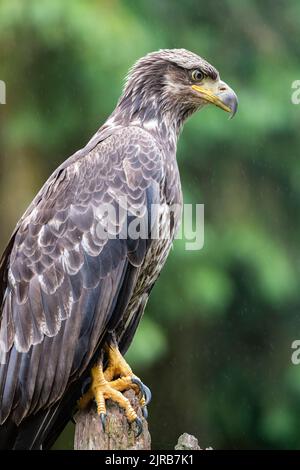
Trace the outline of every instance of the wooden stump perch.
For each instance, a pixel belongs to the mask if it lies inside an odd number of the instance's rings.
[[[75,430],[74,447],[75,450],[151,450],[151,439],[147,421],[143,418],[139,402],[135,394],[132,390],[128,390],[123,395],[129,399],[133,407],[142,421],[143,426],[143,430],[141,434],[138,438],[135,437],[136,427],[129,424],[123,410],[120,409],[118,405],[108,399],[106,404],[107,408],[107,412],[106,429],[104,433],[100,418],[97,414],[95,404],[91,405],[90,409],[78,412],[74,417],[76,424]]]
[[[148,427],[147,421],[143,418],[141,408],[138,400],[133,390],[129,390],[124,393],[124,397],[128,398],[143,424],[143,431],[137,439],[135,435],[136,430],[135,425],[131,426],[128,422],[123,410],[120,409],[118,405],[110,400],[106,402],[107,412],[106,428],[103,432],[101,420],[96,411],[96,407],[94,403],[86,410],[78,412],[74,417],[76,424],[75,430],[74,447],[75,450],[151,450],[151,438]],[[202,450],[198,443],[197,438],[189,434],[185,433],[179,437],[178,442],[175,447],[176,450]],[[204,450],[211,450],[210,447]]]

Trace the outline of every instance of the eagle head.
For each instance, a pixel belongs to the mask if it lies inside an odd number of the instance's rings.
[[[119,108],[123,111],[128,112],[131,120],[138,120],[144,124],[162,119],[171,126],[175,124],[177,128],[181,127],[186,118],[196,111],[208,104],[213,104],[234,116],[238,106],[238,100],[234,91],[221,79],[218,71],[204,59],[193,53],[184,49],[165,49],[150,53],[136,62],[129,72],[127,78],[123,93],[119,101]]]

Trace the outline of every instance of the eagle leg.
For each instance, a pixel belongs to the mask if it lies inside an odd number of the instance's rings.
[[[120,407],[124,409],[127,418],[130,423],[135,423],[137,428],[136,437],[142,432],[142,423],[129,401],[121,392],[132,388],[138,394],[143,411],[144,418],[147,418],[147,410],[146,406],[149,402],[151,398],[151,393],[148,387],[143,384],[139,378],[134,375],[131,369],[119,351],[117,345],[113,343],[106,347],[106,351],[108,359],[108,367],[103,371],[103,356],[99,361],[91,370],[91,385],[87,392],[83,394],[78,403],[78,407],[82,409],[86,408],[91,401],[95,400],[97,407],[97,412],[101,420],[103,428],[105,431],[106,415],[106,407],[105,402],[108,398],[117,403]]]
[[[151,392],[149,388],[135,375],[129,365],[121,354],[115,341],[114,341],[106,346],[106,352],[108,356],[108,366],[104,372],[104,375],[107,381],[111,382],[116,390],[123,391],[132,388],[136,392],[140,399],[140,403],[143,408],[148,405],[151,399]],[[118,376],[117,380],[112,380],[116,378]]]

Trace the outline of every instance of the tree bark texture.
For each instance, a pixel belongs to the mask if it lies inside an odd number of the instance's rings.
[[[74,446],[74,450],[147,450],[151,449],[151,439],[147,421],[143,418],[139,402],[135,394],[132,390],[128,390],[123,395],[129,399],[138,416],[142,420],[143,428],[142,433],[136,438],[137,429],[134,424],[130,425],[125,415],[124,411],[120,409],[118,405],[109,400],[106,402],[107,412],[105,431],[103,430],[101,421],[96,411],[94,402],[89,409],[78,412],[74,418],[76,423],[75,431]]]

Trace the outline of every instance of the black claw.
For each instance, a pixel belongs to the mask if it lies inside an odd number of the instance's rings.
[[[148,418],[148,411],[147,406],[144,406],[142,409],[142,413],[144,418],[147,420]]]
[[[142,395],[144,395],[144,385],[140,379],[136,377],[132,377],[131,379],[132,383],[137,384],[139,388]]]
[[[84,395],[88,390],[91,383],[91,378],[89,377],[86,379],[85,379],[81,387],[81,395]]]
[[[144,389],[145,405],[147,405],[150,403],[152,396],[152,394],[150,388],[144,384],[143,383]]]
[[[107,415],[104,413],[100,413],[100,417],[102,425],[103,432],[105,432],[106,422]]]
[[[145,405],[148,405],[151,400],[151,392],[149,388],[138,378],[136,377],[132,377],[131,381],[138,386],[142,395],[145,399]]]
[[[136,439],[138,437],[139,437],[143,430],[143,427],[141,419],[139,417],[135,417],[137,418],[133,421],[136,425],[137,431],[135,434]]]

